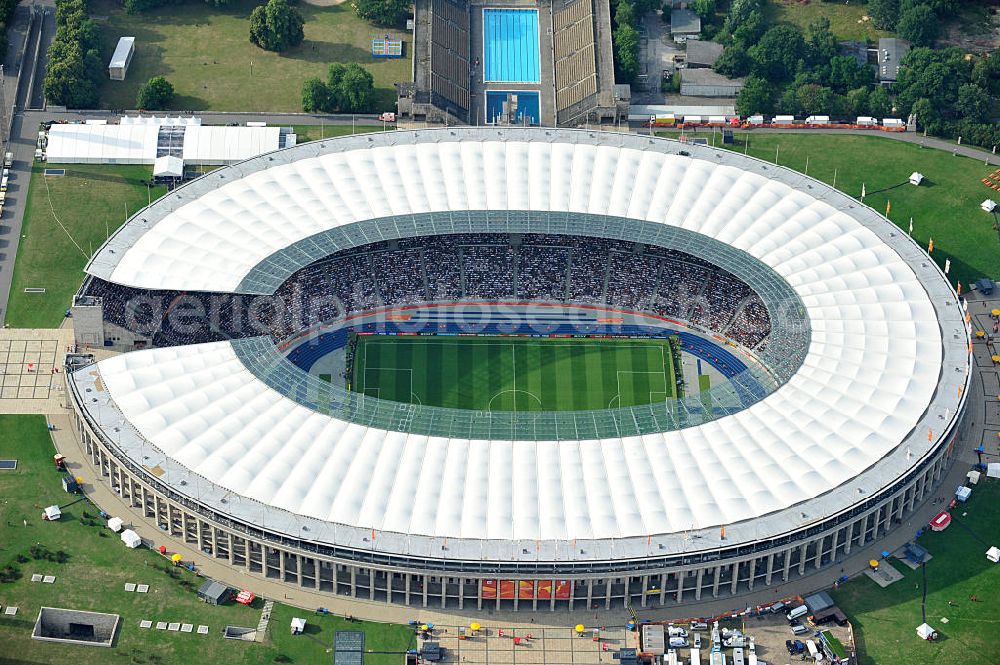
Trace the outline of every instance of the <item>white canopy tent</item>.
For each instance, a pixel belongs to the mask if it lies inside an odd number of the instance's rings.
[[[184,167],[184,162],[180,157],[168,156],[157,157],[154,163],[153,173],[154,177],[183,177]]]
[[[1000,478],[1000,463],[989,463],[987,466],[987,472],[986,474],[988,478]]]
[[[132,549],[137,548],[142,544],[141,538],[133,529],[127,529],[122,532],[120,537],[122,541],[127,547]]]
[[[937,633],[928,623],[924,623],[917,627],[916,631],[918,636],[922,639],[927,640],[933,640],[937,637]]]
[[[46,520],[52,521],[60,519],[61,515],[61,511],[59,507],[55,505],[53,505],[44,509],[43,515]]]
[[[46,158],[49,163],[153,164],[156,157],[158,127],[154,125],[109,125],[55,124],[49,129]]]
[[[295,635],[304,633],[306,625],[306,620],[302,618],[294,617],[291,621],[291,634]]]
[[[122,519],[117,517],[113,517],[108,520],[107,525],[112,531],[118,532],[122,530],[124,524]]]
[[[1000,563],[1000,548],[995,546],[991,546],[986,553],[986,558],[990,561],[996,563]]]
[[[183,150],[183,157],[185,162],[197,164],[216,165],[230,164],[279,149],[280,127],[234,127],[212,126],[193,126],[186,129]]]

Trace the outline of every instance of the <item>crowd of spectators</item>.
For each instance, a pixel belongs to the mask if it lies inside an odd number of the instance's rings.
[[[316,324],[381,307],[435,301],[506,300],[597,303],[687,320],[723,334],[748,348],[764,348],[771,325],[767,308],[751,288],[730,273],[699,258],[680,251],[614,240],[560,235],[455,234],[377,243],[337,253],[297,271],[271,296],[144,291],[92,279],[85,293],[102,298],[106,322],[150,337],[157,346],[173,345],[268,334],[280,340]]]

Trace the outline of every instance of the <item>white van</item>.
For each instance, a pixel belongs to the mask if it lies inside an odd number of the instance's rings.
[[[824,656],[813,640],[806,640],[806,646],[810,656],[817,662],[821,662],[823,660]]]
[[[671,637],[687,637],[688,633],[686,630],[680,627],[672,625],[668,625],[668,635]]]
[[[791,630],[793,635],[797,636],[806,634],[810,632],[808,628],[800,623],[796,622],[791,625]]]
[[[688,647],[688,642],[686,638],[680,637],[670,637],[668,645],[669,648],[679,648]]]
[[[803,604],[793,609],[786,614],[786,617],[789,622],[793,621],[807,614],[808,612],[808,607]]]

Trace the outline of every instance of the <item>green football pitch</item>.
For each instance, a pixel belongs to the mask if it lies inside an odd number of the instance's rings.
[[[483,337],[404,337],[360,336],[356,347],[352,390],[381,399],[439,407],[500,411],[561,411],[601,409],[642,405],[674,397],[677,386],[668,340]]]

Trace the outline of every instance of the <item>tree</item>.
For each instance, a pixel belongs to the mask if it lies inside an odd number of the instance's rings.
[[[703,23],[709,23],[714,20],[717,9],[717,0],[694,0],[690,3],[689,8],[702,19]]]
[[[835,96],[833,92],[830,88],[814,84],[807,84],[799,87],[795,90],[795,99],[797,103],[797,108],[803,113],[807,115],[828,114],[834,113]]]
[[[1000,51],[995,51],[992,53],[984,55],[976,61],[972,71],[972,81],[989,92],[992,96],[1000,96]]]
[[[268,0],[267,5],[255,7],[250,16],[250,42],[266,50],[280,52],[297,45],[301,43],[304,37],[303,25],[304,21],[300,13],[288,4],[287,0]]]
[[[303,85],[302,100],[302,105],[303,111],[308,113],[325,112],[329,112],[333,106],[331,92],[327,84],[318,78],[312,78],[305,81]]]
[[[838,57],[838,40],[831,30],[829,19],[824,17],[810,24],[808,30],[807,48],[809,63],[815,66],[823,65],[830,62],[833,58]]]
[[[871,115],[876,117],[883,118],[889,116],[892,112],[892,103],[887,90],[884,86],[879,86],[868,96],[868,105]]]
[[[638,55],[639,40],[637,31],[630,25],[619,25],[614,32],[614,46],[619,75],[616,79],[623,83],[629,83],[633,81],[638,73],[639,66]]]
[[[363,19],[381,26],[396,26],[402,23],[409,13],[411,0],[354,0],[353,5],[358,16]]]
[[[174,96],[174,88],[164,76],[154,76],[141,86],[137,93],[136,103],[138,109],[151,110],[165,110]]]
[[[805,42],[799,29],[795,26],[782,24],[771,28],[747,51],[753,62],[751,71],[773,83],[777,83],[789,80],[794,76],[805,52]]]
[[[868,107],[869,91],[867,87],[863,87],[850,90],[847,94],[847,104],[851,113],[856,116],[865,116],[869,114]]]
[[[371,111],[374,97],[374,79],[372,74],[356,63],[350,63],[346,68],[340,81],[339,88],[336,95],[340,112],[359,113]]]
[[[756,10],[760,10],[763,4],[763,0],[732,0],[728,14],[725,23],[725,29],[731,34],[735,33],[739,26],[749,19],[750,15]]]
[[[979,123],[986,122],[989,118],[991,107],[991,97],[982,87],[973,83],[967,83],[959,87],[956,111],[966,120]]]
[[[725,47],[722,53],[713,66],[714,70],[731,78],[744,76],[749,73],[753,63],[746,51],[742,46],[735,43]]]
[[[897,33],[901,38],[911,42],[913,46],[932,46],[937,38],[939,31],[939,25],[937,17],[932,9],[926,5],[917,5],[907,10],[901,14],[897,25]]]
[[[872,20],[874,27],[883,30],[894,30],[899,18],[900,4],[900,0],[869,0],[867,11]]]
[[[744,86],[736,98],[735,106],[738,114],[743,117],[759,114],[769,114],[773,112],[774,104],[774,92],[770,84],[765,80],[759,77],[751,76],[746,81]]]
[[[621,26],[626,25],[635,27],[636,23],[635,16],[635,8],[630,0],[619,0],[617,6],[614,17],[616,26]]]
[[[745,49],[757,42],[765,32],[768,27],[761,10],[755,9],[742,21],[732,33],[733,38],[733,42],[739,44]]]
[[[930,101],[924,97],[915,101],[911,109],[911,113],[915,116],[919,128],[924,129],[930,132],[940,123],[940,115]]]
[[[860,65],[854,57],[837,55],[830,59],[826,81],[833,90],[842,94],[872,82],[872,70],[867,66]]]

